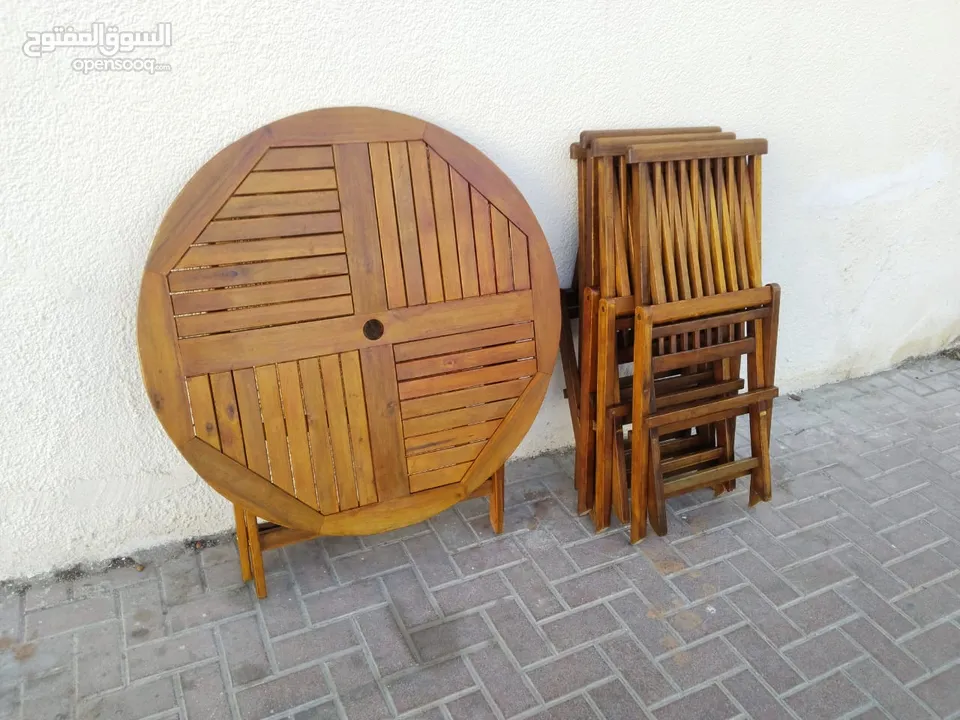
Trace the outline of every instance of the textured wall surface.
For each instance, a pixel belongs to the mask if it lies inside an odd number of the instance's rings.
[[[954,0],[815,2],[802,5],[721,0],[705,2],[335,2],[316,4],[171,1],[150,6],[93,1],[54,4],[20,0],[1,7],[3,101],[0,105],[0,258],[0,357],[5,389],[0,411],[0,579],[123,554],[154,544],[226,529],[233,518],[227,503],[200,482],[164,435],[141,390],[133,322],[141,267],[163,212],[189,177],[221,147],[270,120],[315,107],[362,104],[405,111],[450,129],[482,149],[512,177],[537,213],[553,250],[563,285],[571,277],[575,248],[575,176],[566,148],[584,127],[713,124],[771,141],[764,167],[764,275],[784,287],[778,378],[787,391],[863,374],[942,347],[960,335],[960,136],[957,132],[960,6]],[[60,48],[35,60],[20,52],[27,33],[70,24],[82,30],[97,20],[128,30],[152,30],[157,22],[172,22],[173,46],[129,54],[171,64],[171,71],[79,73],[70,68],[74,58],[98,57],[97,50]],[[518,454],[529,455],[572,442],[557,376],[546,403]]]

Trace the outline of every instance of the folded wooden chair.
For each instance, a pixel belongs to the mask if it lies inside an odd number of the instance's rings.
[[[634,385],[632,396],[631,540],[635,542],[645,536],[647,516],[658,535],[666,533],[666,499],[675,495],[728,482],[747,474],[751,475],[750,504],[770,499],[769,433],[773,398],[777,395],[774,378],[780,288],[761,285],[760,224],[761,155],[767,151],[765,140],[725,140],[715,141],[635,145],[626,156],[631,176],[630,206],[638,249],[645,247],[650,302],[634,305]],[[716,447],[663,458],[659,439],[663,434],[712,425],[724,436]],[[657,385],[658,374],[687,369],[695,371],[712,365],[715,379],[680,397],[665,395]],[[750,415],[751,457],[733,459],[734,418],[744,413]],[[747,360],[747,391],[740,394],[737,375],[742,356]],[[599,325],[603,325],[616,307],[601,300]]]

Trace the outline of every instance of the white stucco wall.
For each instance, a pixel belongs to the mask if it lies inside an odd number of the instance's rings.
[[[779,377],[782,389],[797,389],[885,368],[909,356],[935,351],[960,335],[960,44],[960,4],[953,0],[774,3],[733,0],[617,2],[388,2],[258,3],[185,0],[154,4],[80,0],[59,3],[2,2],[0,134],[0,258],[0,369],[0,580],[132,552],[149,545],[226,529],[233,520],[228,504],[199,481],[162,432],[141,389],[133,319],[142,264],[162,214],[186,180],[218,149],[262,124],[295,112],[322,106],[368,104],[408,112],[448,128],[481,148],[513,178],[537,213],[553,249],[562,283],[569,282],[575,253],[575,177],[566,146],[585,127],[713,124],[771,141],[764,169],[764,276],[783,285]],[[172,64],[172,72],[78,74],[69,62],[92,52],[62,49],[35,60],[21,54],[26,33],[72,23],[78,30],[97,20],[136,31],[172,22],[172,48],[132,54]],[[518,453],[531,454],[571,443],[569,422],[556,376],[544,408]]]

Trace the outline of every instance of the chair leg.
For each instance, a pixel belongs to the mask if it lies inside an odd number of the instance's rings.
[[[241,576],[244,583],[249,582],[252,578],[250,551],[244,510],[238,505],[234,504],[237,546],[240,560]]]
[[[762,402],[754,405],[750,410],[751,452],[759,461],[759,465],[751,472],[751,480],[749,505],[752,506],[762,501],[769,501],[772,495],[769,446],[770,420],[769,402]]]
[[[648,510],[650,523],[656,533],[661,536],[667,534],[667,522],[664,492],[664,485],[661,466],[659,431],[653,430],[648,433],[649,458],[648,485]]]
[[[256,593],[261,600],[267,596],[267,591],[263,563],[263,559],[258,525],[256,515],[251,512],[245,512],[249,548],[252,572]]]
[[[581,354],[579,359],[580,375],[580,389],[578,435],[575,439],[575,484],[578,494],[578,514],[584,514],[592,508],[594,499],[595,437],[594,425],[596,417],[594,410],[593,394],[596,389],[596,325],[598,292],[591,288],[587,288],[583,291],[580,311],[580,338]]]
[[[630,502],[627,489],[627,474],[622,423],[611,423],[612,441],[612,465],[611,469],[612,481],[612,503],[614,512],[619,521],[623,524],[630,524]]]
[[[599,532],[609,527],[611,514],[611,489],[612,479],[611,466],[613,459],[613,429],[610,425],[607,409],[614,399],[614,387],[618,382],[616,354],[615,304],[612,300],[601,299],[599,303],[596,338],[597,350],[596,437],[596,463],[593,517],[595,528]]]
[[[635,423],[633,433],[631,463],[631,536],[631,543],[636,543],[645,538],[647,527],[649,459],[649,433]]]
[[[491,477],[492,483],[491,493],[489,499],[489,514],[491,526],[495,533],[499,534],[503,532],[504,522],[504,499],[505,469],[502,465]]]

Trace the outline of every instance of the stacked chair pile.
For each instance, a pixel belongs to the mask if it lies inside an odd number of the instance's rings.
[[[733,490],[737,478],[750,475],[749,504],[771,499],[769,444],[779,313],[779,286],[761,283],[761,156],[767,152],[766,140],[740,138],[717,127],[586,131],[570,150],[578,165],[579,242],[575,287],[565,294],[561,350],[568,398],[576,439],[575,479],[580,513],[590,512],[597,531],[609,526],[612,509],[623,523],[630,522],[632,543],[645,537],[647,522],[661,535],[667,532],[665,500],[670,497],[710,486],[718,493]],[[736,422],[739,415],[749,415],[750,455],[739,460],[734,453]],[[579,349],[574,340],[572,321],[579,316]],[[745,356],[746,379],[740,374]]]

